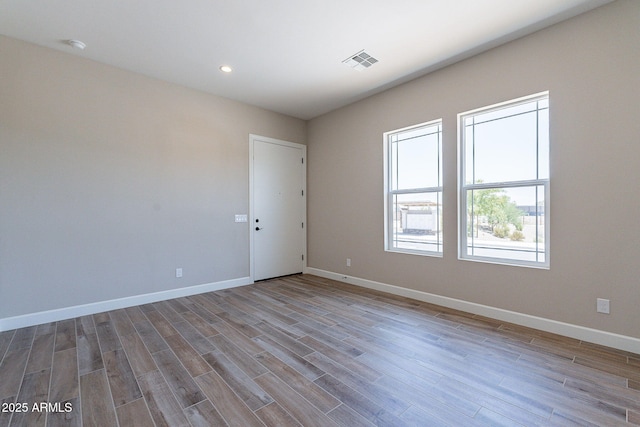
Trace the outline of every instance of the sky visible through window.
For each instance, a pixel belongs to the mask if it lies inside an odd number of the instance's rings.
[[[548,98],[465,118],[464,128],[466,143],[466,164],[465,177],[468,183],[496,183],[542,179],[549,179],[549,131]],[[540,198],[536,199],[535,192],[529,187],[511,188],[507,190],[509,196],[517,205],[530,206],[540,202]]]
[[[462,221],[463,257],[502,260],[514,264],[548,265],[545,194],[548,194],[549,166],[549,99],[545,97],[512,104],[504,107],[469,113],[462,116],[462,179],[461,209],[467,209],[459,214]]]
[[[421,188],[438,187],[441,182],[441,172],[437,167],[440,154],[439,149],[439,125],[435,125],[426,130],[422,129],[409,130],[398,135],[397,146],[397,164],[401,165],[400,169],[394,164],[392,188],[398,190]]]
[[[539,97],[492,109],[480,110],[463,115],[461,119],[463,170],[462,216],[466,218],[461,232],[466,236],[467,255],[545,263],[545,196],[547,192],[549,175],[549,98]],[[390,240],[395,249],[442,252],[442,191],[449,191],[443,187],[442,163],[452,163],[442,159],[442,122],[438,121],[391,133],[389,137],[391,209]]]
[[[389,212],[387,228],[389,247],[397,250],[415,253],[442,255],[442,182],[441,159],[441,122],[437,121],[390,133],[389,138],[389,187],[390,193],[388,203]]]
[[[544,99],[467,118],[465,123],[467,159],[473,159],[473,162],[467,161],[465,175],[469,183],[471,178],[474,183],[495,183],[541,179],[549,179],[549,133],[548,100]],[[424,129],[409,130],[398,135],[397,160],[402,167],[398,170],[394,164],[392,175],[393,179],[392,186],[394,190],[435,187],[442,184],[441,172],[431,166],[438,164],[439,149],[437,129],[435,125],[430,132],[425,133]],[[536,205],[535,193],[528,188],[510,188],[507,193],[519,205]],[[540,104],[536,113],[536,103]]]

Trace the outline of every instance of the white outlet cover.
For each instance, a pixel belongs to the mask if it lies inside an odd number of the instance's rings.
[[[597,312],[606,314],[610,314],[610,300],[607,299],[597,298]]]
[[[244,223],[248,222],[248,215],[246,214],[236,214],[235,217],[235,222],[238,223]]]

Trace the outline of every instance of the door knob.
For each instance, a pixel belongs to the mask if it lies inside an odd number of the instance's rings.
[[[260,227],[256,227],[255,230],[258,231],[262,229]]]

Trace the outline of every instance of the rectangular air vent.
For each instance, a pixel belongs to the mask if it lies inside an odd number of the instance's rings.
[[[357,70],[362,70],[368,68],[374,64],[378,62],[378,60],[367,53],[363,49],[361,51],[349,57],[343,61],[343,63]]]

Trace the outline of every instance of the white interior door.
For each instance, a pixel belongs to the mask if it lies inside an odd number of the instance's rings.
[[[306,215],[305,188],[306,167],[305,163],[306,147],[302,145],[251,135],[252,168],[252,190],[251,223],[253,280],[259,280],[302,272],[304,267],[304,257],[306,249],[306,229],[305,219]]]

